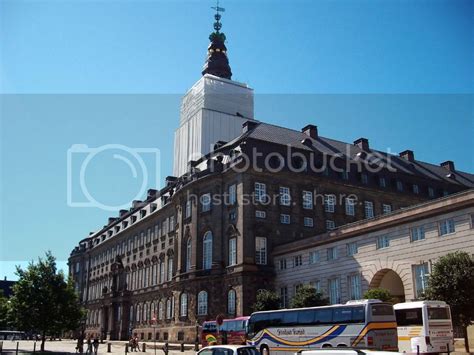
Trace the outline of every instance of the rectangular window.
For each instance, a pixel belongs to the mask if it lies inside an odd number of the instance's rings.
[[[237,185],[233,184],[229,186],[229,203],[230,205],[234,205],[235,204],[237,199],[236,190],[236,186]]]
[[[361,180],[363,184],[368,184],[368,175],[366,173],[362,173],[361,176]]]
[[[379,185],[381,188],[385,188],[386,186],[386,181],[385,177],[380,177],[379,180]]]
[[[279,269],[281,270],[285,270],[287,267],[287,262],[285,258],[281,259],[279,261]]]
[[[421,240],[425,239],[425,235],[424,226],[417,226],[419,227],[414,227],[410,229],[411,240],[412,242]]]
[[[390,245],[390,240],[388,236],[385,235],[377,237],[376,248],[379,249],[388,248]]]
[[[402,181],[398,180],[396,182],[396,186],[398,191],[403,191],[403,185]]]
[[[455,232],[455,224],[453,219],[448,219],[440,222],[439,223],[439,232],[440,236],[441,236],[453,233]]]
[[[280,288],[280,299],[282,308],[287,308],[288,306],[288,291],[287,287],[284,287]]]
[[[303,203],[302,205],[304,209],[313,209],[313,193],[310,191],[303,191],[302,195]]]
[[[415,283],[415,285],[416,297],[421,297],[425,291],[427,285],[429,274],[428,263],[424,263],[422,264],[414,265],[413,268]]]
[[[326,220],[326,228],[328,231],[333,230],[336,228],[335,223],[333,220]]]
[[[327,249],[327,260],[329,261],[338,259],[337,258],[337,248],[335,247],[331,247]]]
[[[267,218],[266,217],[266,213],[265,211],[257,210],[256,209],[255,214],[256,218],[263,219]]]
[[[256,246],[256,252],[255,256],[256,264],[262,265],[266,265],[267,263],[267,239],[264,237],[256,237],[256,242],[255,240]]]
[[[434,189],[432,187],[428,187],[428,194],[430,198],[433,198],[434,196]]]
[[[304,217],[304,227],[312,227],[314,226],[314,222],[313,218],[309,217]]]
[[[206,193],[206,194],[201,195],[201,198],[202,212],[207,212],[211,210],[211,195],[210,193]]]
[[[374,216],[373,202],[369,201],[366,201],[364,202],[365,218],[373,218]]]
[[[317,281],[313,281],[309,283],[311,287],[312,286],[316,291],[316,292],[321,293],[321,284],[319,280],[315,280]]]
[[[192,202],[191,200],[187,200],[186,202],[185,211],[185,218],[189,218],[191,217],[192,209]]]
[[[255,184],[255,201],[261,203],[265,203],[266,201],[266,184],[257,182]]]
[[[382,208],[383,214],[387,214],[392,212],[392,206],[389,204],[382,204]]]
[[[334,213],[335,211],[336,196],[334,195],[325,195],[324,200],[324,202],[325,212]]]
[[[279,194],[280,201],[280,205],[286,206],[290,206],[291,204],[291,200],[290,189],[287,187],[281,187],[279,188],[280,196]]]
[[[340,303],[340,283],[339,278],[335,278],[333,279],[329,279],[328,283],[329,295],[329,300],[331,304],[336,304]]]
[[[346,198],[345,201],[345,211],[346,215],[350,216],[354,216],[355,214],[355,200],[352,198]]]
[[[352,242],[347,244],[347,254],[348,256],[352,256],[358,253],[358,246],[356,242]]]
[[[318,263],[320,260],[320,252],[318,251],[311,251],[309,254],[309,263],[312,264]]]
[[[290,215],[286,214],[280,214],[280,223],[285,224],[290,224]]]
[[[413,193],[418,194],[419,194],[419,186],[417,184],[413,184]]]
[[[361,279],[360,274],[353,274],[355,275],[350,275],[348,278],[349,292],[349,296],[351,300],[358,300],[362,298],[361,287]]]
[[[232,238],[230,239],[229,240],[229,266],[232,266],[237,264],[237,249],[236,238]]]
[[[174,216],[170,216],[169,223],[169,229],[170,231],[174,231],[175,229],[175,216],[173,215]]]
[[[302,265],[302,255],[298,255],[293,258],[293,267],[297,267]]]

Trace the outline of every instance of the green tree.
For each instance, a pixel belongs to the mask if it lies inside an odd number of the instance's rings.
[[[254,305],[253,306],[253,310],[256,311],[274,310],[280,308],[280,298],[275,292],[267,290],[259,290],[257,294],[256,301]]]
[[[25,270],[17,266],[18,281],[13,287],[13,295],[10,300],[10,318],[14,326],[19,330],[36,332],[42,335],[41,351],[44,351],[44,344],[46,335],[59,334],[64,331],[77,329],[83,316],[83,311],[80,305],[71,280],[66,281],[63,273],[57,271],[56,260],[49,251],[44,259],[39,258],[37,263],[31,262]]]
[[[393,301],[393,297],[390,292],[386,289],[382,288],[372,288],[374,289],[370,289],[364,293],[363,297],[365,298],[363,299],[378,299],[385,302],[391,302]]]
[[[8,303],[7,299],[3,294],[3,290],[0,290],[0,329],[6,329],[8,325],[7,317],[8,311]]]
[[[315,288],[309,285],[303,285],[298,288],[296,293],[291,302],[291,308],[297,308],[312,307],[328,305],[329,304],[329,300],[323,297],[321,293],[317,292]]]
[[[450,253],[440,258],[433,266],[432,271],[429,277],[427,288],[424,295],[425,299],[445,301],[451,308],[452,318],[454,325],[463,327],[466,347],[466,352],[469,352],[469,347],[466,328],[474,322],[474,257],[463,251],[459,251],[454,253]]]

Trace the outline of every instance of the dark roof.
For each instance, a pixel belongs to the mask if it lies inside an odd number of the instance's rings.
[[[12,288],[15,283],[15,281],[11,281],[4,280],[0,281],[0,289],[4,296],[8,298],[13,294]]]
[[[227,144],[226,146],[235,145],[238,141],[248,138],[292,147],[298,149],[310,151],[317,151],[323,154],[331,155],[342,154],[352,160],[356,159],[357,155],[364,152],[361,148],[353,144],[319,136],[313,139],[303,132],[266,123],[256,121],[255,127]],[[448,177],[449,171],[444,167],[417,160],[411,162],[399,156],[376,150],[370,149],[371,154],[381,159],[381,162],[387,162],[387,158],[391,160],[391,164],[400,172],[411,175],[415,175],[448,183],[461,185],[469,187],[474,187],[474,175],[456,170],[454,173],[455,179]],[[312,144],[310,147],[302,143],[306,139],[311,140]]]

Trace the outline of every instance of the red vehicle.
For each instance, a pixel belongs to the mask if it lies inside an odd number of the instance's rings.
[[[232,319],[224,319],[223,324],[219,327],[219,331],[218,333],[216,321],[205,321],[202,326],[201,335],[201,345],[204,346],[219,344],[226,344],[245,345],[246,341],[245,337],[247,324],[249,317],[245,316],[246,317],[239,317]]]

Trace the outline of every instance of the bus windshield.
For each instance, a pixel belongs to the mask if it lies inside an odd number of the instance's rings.
[[[438,308],[428,307],[428,319],[433,320],[446,320],[450,319],[450,314],[449,309],[444,307],[440,308]]]

